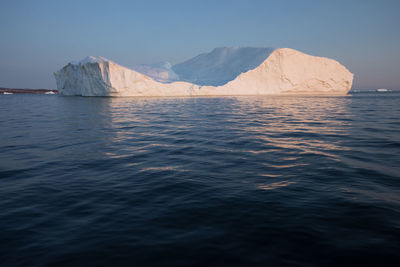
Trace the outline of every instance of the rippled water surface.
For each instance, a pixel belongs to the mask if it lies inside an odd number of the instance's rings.
[[[91,98],[38,95],[0,95],[0,261],[2,266],[141,266],[168,266],[193,265],[207,266],[236,265],[293,265],[359,264],[393,265],[400,260],[400,93],[364,94],[336,97],[287,96],[196,98]]]

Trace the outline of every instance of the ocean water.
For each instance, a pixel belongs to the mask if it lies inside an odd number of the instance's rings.
[[[63,97],[47,95],[0,95],[0,266],[239,266],[298,265],[302,266],[351,265],[398,265],[400,258],[400,93],[359,93],[342,97],[302,96],[230,97],[206,98],[103,98]]]

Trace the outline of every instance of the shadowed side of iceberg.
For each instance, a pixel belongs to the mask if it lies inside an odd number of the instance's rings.
[[[57,86],[60,95],[70,95],[93,96],[107,96],[114,90],[109,82],[104,70],[109,63],[107,60],[103,62],[89,62],[81,64],[74,64],[70,63],[62,68],[62,69],[54,73],[56,81]]]
[[[234,80],[238,75],[253,69],[257,67],[268,58],[268,56],[276,50],[276,48],[241,47],[219,47],[208,53],[201,54],[184,62],[174,65],[172,68],[181,80],[204,86],[220,86],[225,84],[230,81]]]
[[[172,70],[172,65],[168,62],[163,61],[165,62],[160,62],[152,64],[148,64],[134,65],[130,68],[132,69],[147,76],[148,76],[156,81],[164,83],[168,83],[180,80],[179,76]]]

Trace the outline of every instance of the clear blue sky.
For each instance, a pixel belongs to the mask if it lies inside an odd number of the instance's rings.
[[[251,1],[204,0],[126,1],[77,1],[71,0],[55,1],[36,1],[0,0],[0,87],[27,88],[55,88],[53,73],[69,61],[78,60],[88,55],[103,56],[123,65],[128,66],[141,63],[151,63],[164,60],[177,63],[218,46],[260,46],[289,47],[314,55],[334,58],[349,68],[356,76],[354,88],[359,89],[385,88],[400,89],[400,1],[392,0],[361,0],[357,1],[299,0]]]

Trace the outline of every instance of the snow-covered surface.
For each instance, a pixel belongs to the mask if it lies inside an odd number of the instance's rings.
[[[168,63],[135,66],[135,70],[124,67],[102,57],[89,57],[77,63],[67,65],[55,73],[56,82],[60,95],[104,96],[196,96],[219,95],[256,95],[279,94],[346,94],[350,91],[353,80],[353,74],[337,61],[331,59],[311,56],[292,49],[284,48],[217,48],[212,51],[171,67]]]
[[[206,85],[219,86],[235,79],[239,74],[255,68],[261,64],[275,49],[271,48],[236,47],[219,47],[208,53],[201,54],[193,58],[179,64],[174,65],[172,68],[179,76],[181,80],[193,83],[199,85]]]
[[[160,62],[152,64],[147,64],[135,65],[130,68],[138,72],[148,76],[156,81],[164,83],[168,83],[172,82],[177,81],[179,80],[179,76],[172,70],[172,65],[168,62]]]

